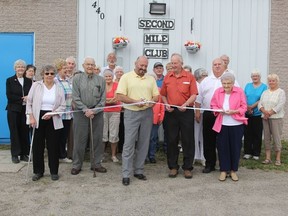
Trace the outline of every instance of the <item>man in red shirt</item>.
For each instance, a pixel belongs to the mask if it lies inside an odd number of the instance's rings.
[[[163,101],[166,105],[166,109],[164,121],[167,126],[167,136],[168,141],[167,158],[168,166],[170,170],[169,177],[173,178],[177,176],[179,167],[178,162],[179,149],[178,148],[178,141],[179,133],[181,133],[182,146],[183,150],[183,164],[182,168],[184,171],[184,177],[188,179],[192,178],[193,161],[195,152],[194,129],[194,110],[186,108],[188,107],[192,107],[198,93],[197,88],[196,81],[193,75],[183,69],[183,59],[180,54],[174,53],[171,57],[172,71],[165,76],[160,93],[162,96]]]

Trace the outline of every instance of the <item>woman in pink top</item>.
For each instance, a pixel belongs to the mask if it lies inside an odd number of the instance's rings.
[[[215,112],[216,120],[214,125],[213,130],[217,132],[217,137],[216,146],[218,151],[218,155],[220,167],[221,172],[219,178],[220,181],[226,181],[227,173],[230,172],[230,175],[233,181],[238,181],[238,176],[235,174],[238,170],[241,149],[242,147],[242,139],[244,131],[244,125],[242,124],[247,124],[247,118],[245,118],[245,113],[247,109],[247,105],[245,96],[244,92],[241,88],[234,86],[235,78],[233,74],[229,72],[227,72],[222,75],[221,79],[222,87],[218,88],[215,92],[211,100],[211,108],[217,110],[223,110],[219,112]]]
[[[105,108],[104,111],[104,122],[103,137],[103,141],[104,143],[109,142],[111,145],[111,150],[112,156],[111,158],[113,162],[117,162],[119,161],[116,156],[117,149],[117,145],[119,140],[119,136],[118,135],[119,131],[120,115],[121,107],[119,106],[120,107]],[[114,82],[113,81],[114,74],[112,73],[114,72],[109,69],[105,69],[103,73],[104,78],[106,82],[106,102],[105,107],[113,106],[122,104],[118,101],[117,101],[115,93],[118,85],[118,83]]]

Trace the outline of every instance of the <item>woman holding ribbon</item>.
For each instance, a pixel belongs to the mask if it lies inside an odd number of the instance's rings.
[[[217,132],[216,146],[218,151],[218,155],[220,168],[220,172],[219,181],[226,181],[227,173],[230,172],[231,179],[234,181],[238,181],[238,176],[235,174],[238,170],[240,155],[242,144],[242,139],[244,131],[244,124],[247,124],[247,118],[245,118],[245,113],[247,109],[246,97],[243,90],[239,87],[234,86],[235,80],[235,76],[229,72],[225,72],[221,77],[222,86],[215,91],[213,96],[211,100],[211,108],[217,110],[222,110],[222,112],[214,112],[216,118],[213,130]]]
[[[45,144],[46,142],[48,153],[48,163],[52,180],[58,180],[59,178],[58,174],[59,162],[59,136],[60,130],[63,126],[61,116],[56,112],[63,112],[65,109],[65,97],[63,89],[58,85],[54,81],[56,70],[54,66],[47,65],[42,68],[41,73],[43,80],[35,82],[33,84],[27,98],[26,112],[29,116],[31,126],[35,128],[33,144],[33,171],[35,175],[31,178],[34,182],[42,178],[45,170],[44,159],[44,152]],[[53,111],[53,115],[49,114]]]

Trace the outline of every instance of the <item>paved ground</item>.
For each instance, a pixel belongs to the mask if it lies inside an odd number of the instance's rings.
[[[171,179],[167,177],[168,170],[164,162],[146,165],[145,170],[148,180],[144,182],[132,177],[130,186],[126,187],[121,184],[121,165],[110,162],[103,164],[109,171],[105,174],[98,174],[94,179],[88,163],[84,164],[82,172],[77,176],[70,175],[71,164],[60,164],[60,180],[53,182],[46,171],[44,178],[37,182],[32,182],[32,167],[30,166],[28,183],[25,181],[27,165],[22,162],[16,165],[12,164],[9,151],[0,151],[0,215],[101,215],[198,215],[238,215],[269,216],[274,215],[283,216],[288,214],[288,172],[267,172],[259,170],[249,170],[241,167],[239,171],[239,182],[234,182],[228,178],[224,183],[217,180],[219,172],[215,172],[208,174],[201,174],[202,166],[195,166],[193,180],[184,179],[182,171],[176,179]]]

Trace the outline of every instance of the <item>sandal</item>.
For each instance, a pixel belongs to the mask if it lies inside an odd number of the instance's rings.
[[[280,160],[276,160],[275,163],[276,166],[281,166],[281,161]]]
[[[262,161],[262,164],[271,164],[273,162],[269,159],[264,159],[266,160]],[[275,161],[275,163],[276,163],[276,162]]]

